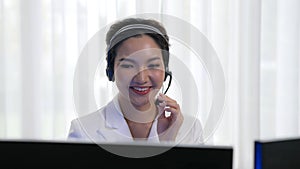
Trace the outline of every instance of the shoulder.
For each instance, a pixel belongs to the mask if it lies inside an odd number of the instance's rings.
[[[202,127],[200,119],[194,116],[187,114],[185,114],[183,115],[184,119],[183,125],[187,127],[187,126],[194,127],[201,127],[202,130]]]
[[[203,130],[201,122],[199,119],[200,118],[194,117],[195,116],[185,114],[183,123],[179,131],[178,136],[179,142],[186,144],[202,144],[203,142]]]
[[[89,132],[98,130],[96,129],[102,127],[102,125],[104,121],[104,115],[105,107],[102,108],[89,114],[84,115],[76,118],[71,121],[71,123],[68,135],[68,139],[71,140],[79,140],[81,141],[89,138],[89,135],[94,134]]]
[[[90,124],[94,122],[98,122],[104,119],[105,115],[105,112],[106,106],[103,107],[91,113],[80,116],[76,118],[71,121],[72,124],[76,123],[80,123],[81,125],[85,125]]]

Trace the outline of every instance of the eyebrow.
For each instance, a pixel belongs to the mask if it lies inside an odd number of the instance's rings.
[[[154,60],[160,60],[160,57],[152,57],[154,58],[150,58],[147,62],[150,62]]]
[[[122,58],[118,60],[120,61],[118,62],[126,61],[134,63],[136,62],[132,59],[126,58]]]
[[[130,62],[135,63],[135,60],[128,58],[121,58],[120,57],[119,62],[126,61]],[[160,60],[160,57],[152,57],[154,58],[150,58],[147,62],[150,62],[154,60]]]

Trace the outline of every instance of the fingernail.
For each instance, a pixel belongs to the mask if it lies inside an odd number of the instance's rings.
[[[161,102],[158,104],[163,107],[165,107],[166,103],[165,101]]]

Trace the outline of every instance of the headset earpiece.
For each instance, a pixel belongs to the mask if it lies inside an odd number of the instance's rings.
[[[110,81],[114,81],[114,76],[113,72],[110,68],[109,65],[106,69],[106,74],[109,80]]]
[[[113,58],[111,56],[112,54],[110,49],[107,53],[107,61],[106,74],[108,78],[109,81],[114,81],[114,72],[112,68],[113,65],[110,63],[114,62],[112,60]]]

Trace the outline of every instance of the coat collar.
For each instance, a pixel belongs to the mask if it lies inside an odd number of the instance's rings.
[[[111,128],[116,129],[124,127],[126,125],[127,127],[127,124],[125,120],[122,112],[121,111],[118,100],[118,96],[115,96],[111,102],[110,101],[106,108],[105,113],[106,126],[107,128]]]
[[[124,117],[122,112],[121,111],[118,99],[118,95],[116,95],[111,102],[109,102],[105,110],[105,122],[106,120],[105,127],[108,129],[113,129],[120,134],[132,139],[132,136],[130,130]],[[160,142],[159,141],[157,133],[157,118],[156,118],[153,123],[150,131],[148,141]]]

